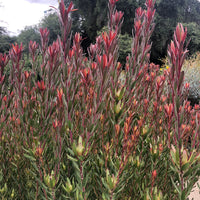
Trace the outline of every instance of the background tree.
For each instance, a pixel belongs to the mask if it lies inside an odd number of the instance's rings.
[[[50,32],[49,39],[49,43],[52,44],[52,42],[56,40],[58,35],[62,34],[61,33],[60,30],[60,26],[58,17],[56,12],[52,12],[54,13],[50,13],[45,16],[42,20],[39,26],[41,28],[47,28]]]
[[[17,38],[17,42],[19,43],[23,43],[24,51],[28,56],[29,48],[29,44],[30,40],[35,41],[38,43],[40,42],[40,35],[37,27],[35,26],[27,26],[24,28],[25,29],[21,31]]]
[[[200,50],[199,41],[198,37],[199,37],[198,31],[200,28],[200,2],[196,0],[177,0],[175,1],[171,0],[165,1],[167,0],[161,0],[156,2],[156,17],[155,21],[156,25],[155,30],[152,36],[153,46],[152,45],[151,60],[154,62],[161,64],[161,59],[166,56],[167,48],[167,47],[169,43],[172,38],[173,32],[178,22],[180,22],[184,24],[184,25],[188,27],[188,38],[191,37],[191,41],[189,46],[189,50],[193,53]],[[193,26],[195,25],[190,23],[195,23],[196,28]]]
[[[198,31],[200,28],[200,2],[197,0],[167,0],[156,0],[156,17],[155,21],[156,27],[151,39],[153,44],[151,52],[151,61],[162,64],[161,59],[166,56],[167,47],[169,43],[172,38],[173,32],[178,22],[181,22],[188,27],[189,36],[191,36],[191,44],[189,47],[192,53],[200,50],[200,47],[198,41]],[[107,12],[107,0],[84,0],[84,4],[82,0],[74,0],[75,7],[78,8],[78,11],[72,14],[73,21],[73,25],[82,35],[85,39],[82,44],[85,50],[86,50],[90,43],[94,41],[98,31],[102,29],[103,26],[106,26]],[[132,34],[132,31],[135,14],[135,9],[140,6],[144,7],[145,0],[121,0],[117,2],[117,9],[124,12],[124,21],[122,29],[122,34],[128,34],[131,38]],[[197,31],[193,28],[191,23],[195,23]],[[71,0],[65,0],[65,4],[68,5]]]
[[[16,39],[16,37],[12,37],[8,35],[5,28],[4,27],[0,27],[0,53],[6,53],[8,52],[10,48],[12,43],[16,42],[17,37]]]
[[[77,31],[81,33],[84,39],[82,42],[82,47],[87,54],[87,49],[91,43],[95,41],[95,39],[98,34],[107,24],[107,20],[108,16],[107,15],[108,11],[107,7],[108,1],[106,0],[90,0],[82,1],[78,0],[74,0],[75,8],[78,8],[78,11],[72,13],[72,17],[73,23],[72,28],[73,32],[77,32]],[[134,21],[134,16],[135,10],[139,5],[144,6],[145,0],[136,1],[128,0],[120,0],[117,4],[117,10],[121,10],[125,13],[125,17],[122,29],[121,39],[120,52],[120,56],[119,60],[124,63],[127,55],[130,51],[131,46],[132,30],[133,25]],[[68,6],[70,1],[71,0],[65,0],[65,5]],[[127,44],[131,45],[128,48]]]
[[[184,23],[183,25],[187,27],[188,31],[188,39],[190,39],[189,46],[188,44],[189,54],[192,55],[196,52],[200,50],[200,26],[195,22],[191,22],[189,23]]]
[[[32,39],[32,41],[37,41],[35,42],[40,43],[40,35],[38,29],[38,27],[36,26],[26,26],[20,33],[17,38],[17,42],[18,44],[22,43],[23,45],[23,49],[24,55],[23,60],[24,58],[25,64],[24,69],[29,70],[27,69],[32,67],[31,63],[29,59],[29,43]]]

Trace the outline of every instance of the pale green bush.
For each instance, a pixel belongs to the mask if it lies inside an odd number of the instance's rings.
[[[190,84],[189,91],[189,98],[198,99],[200,98],[200,53],[197,53],[197,54],[189,59],[186,60],[184,64],[183,69],[185,73],[185,77],[184,82]]]

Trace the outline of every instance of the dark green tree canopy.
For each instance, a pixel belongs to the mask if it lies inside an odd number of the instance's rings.
[[[11,37],[7,34],[0,34],[0,53],[8,53],[9,50],[11,46],[11,44],[16,42],[17,38],[15,37]]]
[[[17,42],[20,43],[22,43],[24,48],[24,53],[25,51],[28,55],[29,48],[29,44],[30,40],[35,41],[38,43],[40,42],[40,35],[37,27],[35,26],[28,26],[24,28],[25,29],[21,31],[17,38]]]
[[[155,22],[156,26],[152,37],[152,41],[153,45],[151,55],[151,60],[159,64],[161,59],[166,56],[167,47],[169,43],[172,38],[173,32],[178,22],[184,23],[185,26],[189,25],[188,36],[192,36],[191,39],[192,45],[188,46],[192,48],[192,52],[200,50],[199,44],[197,44],[198,38],[199,36],[198,31],[200,27],[200,2],[197,0],[156,0],[156,17]],[[98,31],[102,29],[102,27],[106,25],[108,11],[107,6],[108,0],[74,0],[75,8],[78,8],[78,11],[74,12],[72,16],[73,20],[73,25],[75,28],[75,30],[81,32],[87,39],[86,45],[89,45],[89,43],[94,41]],[[144,7],[145,3],[145,0],[119,0],[117,3],[117,9],[124,12],[124,22],[122,28],[122,34],[127,34],[132,37],[132,32],[134,21],[135,13],[135,9],[140,6]],[[197,30],[191,28],[191,23],[195,23]],[[65,0],[65,4],[68,5],[71,0]]]
[[[12,37],[7,34],[6,28],[2,27],[0,27],[0,53],[8,53],[8,52],[10,48],[12,43],[16,42],[17,38],[16,37]]]
[[[87,35],[91,41],[94,41],[98,31],[102,29],[102,27],[106,26],[108,15],[108,0],[83,0],[85,1],[78,0],[74,0],[73,2],[75,6],[78,10],[72,14],[73,22],[73,26],[75,26],[78,31]],[[120,10],[124,12],[124,17],[125,15],[122,31],[122,33],[128,33],[130,36],[132,33],[132,29],[134,21],[135,11],[135,9],[139,7],[140,6],[144,6],[144,4],[145,0],[139,0],[141,1],[135,0],[121,0],[117,2],[117,10]],[[65,6],[69,5],[70,0],[65,0]]]
[[[61,34],[60,30],[60,26],[58,17],[56,12],[52,13],[51,13],[45,16],[42,20],[39,26],[41,28],[47,28],[50,32],[49,38],[49,42],[50,44],[57,39],[57,36]]]
[[[152,36],[152,40],[153,44],[152,48],[151,59],[154,62],[161,64],[160,60],[164,57],[166,56],[167,47],[169,43],[172,38],[174,30],[178,22],[179,23],[180,22],[184,24],[184,26],[188,27],[188,41],[190,37],[191,39],[189,47],[190,53],[193,53],[200,50],[200,46],[198,42],[199,40],[199,34],[198,34],[200,27],[200,2],[197,0],[167,0],[169,1],[163,0],[158,0],[156,6],[156,15],[155,24],[156,22],[155,30]],[[196,27],[196,30],[194,29],[194,25],[195,23]],[[194,23],[194,24],[193,25],[190,23]]]

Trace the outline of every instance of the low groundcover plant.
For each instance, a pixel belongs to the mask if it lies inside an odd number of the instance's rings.
[[[182,67],[187,51],[185,41],[187,34],[187,29],[178,24],[172,41],[168,48],[168,68],[161,73],[159,66],[149,62],[151,46],[150,38],[154,29],[155,1],[151,0],[146,0],[146,9],[138,8],[135,13],[134,30],[131,50],[131,54],[127,56],[125,67],[118,62],[119,36],[123,20],[123,12],[117,11],[115,5],[118,0],[108,0],[109,14],[108,29],[97,37],[95,44],[91,44],[88,50],[88,57],[84,55],[81,45],[83,39],[78,32],[72,38],[71,31],[72,22],[70,16],[71,12],[77,12],[72,3],[66,8],[63,0],[60,1],[58,12],[62,34],[54,43],[48,46],[49,34],[48,29],[40,29],[41,45],[31,40],[29,46],[31,68],[27,70],[24,66],[22,44],[13,44],[8,55],[0,53],[0,189],[1,199],[39,200],[43,199],[108,200],[120,199],[155,200],[163,199],[170,200],[186,200],[198,178],[200,173],[199,137],[200,131],[200,117],[199,104],[192,107],[187,100],[188,90],[188,83],[184,84],[184,74]]]

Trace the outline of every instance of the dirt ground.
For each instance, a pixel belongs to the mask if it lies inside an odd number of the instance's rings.
[[[189,196],[189,200],[200,200],[200,191],[197,185],[198,184],[196,184],[191,193]],[[200,186],[200,179],[198,182]]]

